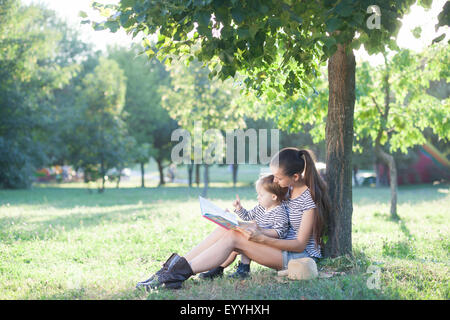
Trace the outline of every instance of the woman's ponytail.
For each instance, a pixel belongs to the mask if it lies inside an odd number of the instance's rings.
[[[326,183],[324,181],[317,170],[315,165],[315,161],[311,152],[307,150],[299,150],[298,155],[304,162],[303,178],[306,185],[309,189],[313,200],[317,207],[317,213],[313,228],[313,233],[316,243],[320,245],[324,245],[322,239],[326,232],[328,225],[330,210],[330,201],[328,195]]]

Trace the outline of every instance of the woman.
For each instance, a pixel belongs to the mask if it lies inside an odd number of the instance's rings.
[[[289,228],[287,236],[283,239],[272,238],[265,235],[263,230],[254,223],[247,226],[240,232],[217,227],[209,236],[183,257],[173,254],[156,274],[146,281],[138,283],[138,287],[152,288],[162,286],[169,288],[181,288],[183,282],[191,276],[220,266],[230,255],[234,251],[244,254],[252,260],[262,265],[278,270],[286,269],[289,260],[304,257],[321,258],[322,237],[326,229],[330,207],[325,184],[318,173],[315,166],[314,161],[308,151],[295,148],[286,148],[279,151],[271,160],[270,167],[277,183],[282,187],[290,187],[289,199],[285,202],[289,215]]]

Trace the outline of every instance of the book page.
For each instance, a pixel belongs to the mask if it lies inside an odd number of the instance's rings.
[[[209,215],[213,215],[224,218],[226,220],[228,220],[236,225],[238,225],[238,220],[236,215],[230,212],[228,212],[217,206],[203,197],[199,196],[200,204],[202,215],[209,214]]]

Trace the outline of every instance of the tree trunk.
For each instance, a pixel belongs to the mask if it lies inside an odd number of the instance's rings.
[[[209,180],[209,165],[205,163],[204,166],[204,187],[201,195],[203,196],[201,197],[206,197],[207,195]]]
[[[101,156],[101,167],[100,169],[102,180],[101,188],[97,191],[100,193],[103,193],[105,188],[105,174],[104,163],[103,156]]]
[[[195,164],[195,181],[197,185],[197,189],[199,187],[200,181],[200,164]]]
[[[237,181],[238,164],[237,163],[233,163],[232,166],[232,175],[233,183],[233,187],[236,187]]]
[[[392,219],[397,220],[400,218],[397,214],[397,189],[398,191],[397,171],[394,157],[388,153],[384,152],[378,143],[375,147],[375,152],[378,159],[379,159],[389,167],[389,175],[391,195],[391,201],[390,214]]]
[[[389,170],[389,178],[388,183],[390,184],[391,194],[391,205],[390,212],[392,220],[397,220],[400,218],[397,214],[397,171],[394,157],[383,150],[381,144],[381,139],[383,134],[387,128],[387,124],[390,108],[390,91],[389,76],[390,78],[389,66],[386,54],[383,54],[385,63],[385,72],[383,84],[385,105],[384,106],[384,110],[381,114],[381,126],[378,132],[375,142],[375,152],[377,159],[384,163],[388,166]],[[379,106],[377,105],[378,110],[380,110]]]
[[[160,179],[159,186],[161,186],[165,185],[165,182],[163,169],[162,160],[158,160],[158,159],[156,160],[158,167]]]
[[[326,165],[326,177],[331,204],[328,233],[328,240],[324,248],[325,256],[334,257],[346,254],[351,254],[352,250],[352,165],[351,161],[353,137],[353,125],[355,98],[355,58],[352,51],[346,52],[345,45],[339,44],[336,53],[329,59],[328,66],[329,95],[328,112],[326,127],[326,146],[327,150]]]
[[[357,179],[358,168],[355,164],[353,167],[353,174],[354,184],[357,188],[359,186],[358,177]]]
[[[382,186],[381,179],[381,175],[379,163],[377,160],[375,164],[376,181],[376,186],[377,188]]]
[[[190,188],[192,185],[193,168],[193,164],[192,163],[187,165],[188,173],[188,184]]]
[[[121,170],[120,168],[119,173],[117,180],[116,188],[118,189],[119,188],[120,180],[121,182],[121,178],[122,168]]]
[[[144,183],[145,172],[144,165],[146,165],[142,162],[140,163],[141,173],[141,188],[145,188],[145,181]]]

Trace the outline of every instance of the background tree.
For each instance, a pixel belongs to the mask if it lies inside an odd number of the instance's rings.
[[[243,127],[245,124],[242,117],[242,113],[238,111],[238,106],[233,100],[239,93],[239,89],[233,85],[232,80],[224,81],[217,80],[211,81],[208,76],[209,71],[201,66],[199,62],[194,61],[190,63],[188,67],[181,63],[175,64],[170,68],[171,80],[171,85],[163,90],[164,94],[163,99],[163,107],[167,109],[171,117],[177,120],[179,125],[190,132],[191,137],[198,135],[202,136],[202,146],[194,146],[195,140],[191,139],[194,149],[194,153],[196,147],[202,148],[202,161],[204,164],[204,187],[202,195],[206,197],[209,180],[208,168],[212,161],[208,148],[214,141],[214,137],[211,136],[212,140],[208,140],[207,135],[203,134],[210,129],[223,130],[239,128]],[[196,122],[201,124],[202,132],[194,132]]]
[[[138,54],[143,48],[138,45],[133,45],[130,49],[118,47],[113,47],[109,48],[108,56],[117,62],[124,71],[127,85],[125,104],[123,110],[123,118],[126,122],[129,129],[129,133],[135,138],[141,151],[137,160],[141,168],[141,187],[145,187],[144,182],[144,166],[148,161],[150,157],[153,157],[157,163],[160,175],[159,185],[165,185],[163,170],[170,160],[170,148],[172,144],[170,138],[171,132],[177,128],[176,122],[170,118],[167,111],[161,107],[161,98],[160,87],[168,85],[169,77],[164,65],[157,60],[149,61],[143,56]]]
[[[391,192],[391,203],[390,214],[393,219],[399,219],[397,212],[397,169],[394,157],[391,153],[397,150],[407,153],[408,148],[418,145],[423,145],[426,141],[423,131],[428,127],[438,136],[446,141],[450,140],[450,101],[448,97],[442,100],[428,94],[430,83],[442,80],[450,83],[450,76],[447,62],[450,58],[450,51],[447,45],[434,45],[427,48],[421,53],[415,54],[408,50],[402,50],[389,59],[384,52],[384,64],[376,68],[371,67],[366,61],[358,70],[357,101],[355,131],[358,137],[370,137],[373,141],[375,154],[378,159],[389,167]]]
[[[115,61],[100,57],[99,62],[92,73],[87,74],[83,80],[80,90],[80,98],[77,104],[80,109],[79,118],[74,121],[75,128],[74,137],[77,144],[72,145],[72,164],[76,167],[81,167],[85,172],[85,177],[91,174],[91,179],[101,178],[102,182],[98,192],[104,192],[106,174],[108,170],[119,166],[127,155],[123,152],[127,148],[122,148],[120,144],[128,142],[123,137],[127,136],[127,129],[120,117],[124,102],[126,86],[123,72]]]
[[[64,46],[63,35],[59,28],[62,24],[56,19],[54,12],[37,5],[23,6],[17,1],[4,0],[0,2],[0,151],[0,187],[7,188],[20,188],[29,187],[31,183],[31,178],[35,169],[51,161],[53,134],[54,127],[56,123],[55,115],[58,111],[54,98],[54,90],[62,87],[68,83],[77,70],[77,65],[72,61],[62,64],[59,58],[67,54],[67,50]]]

